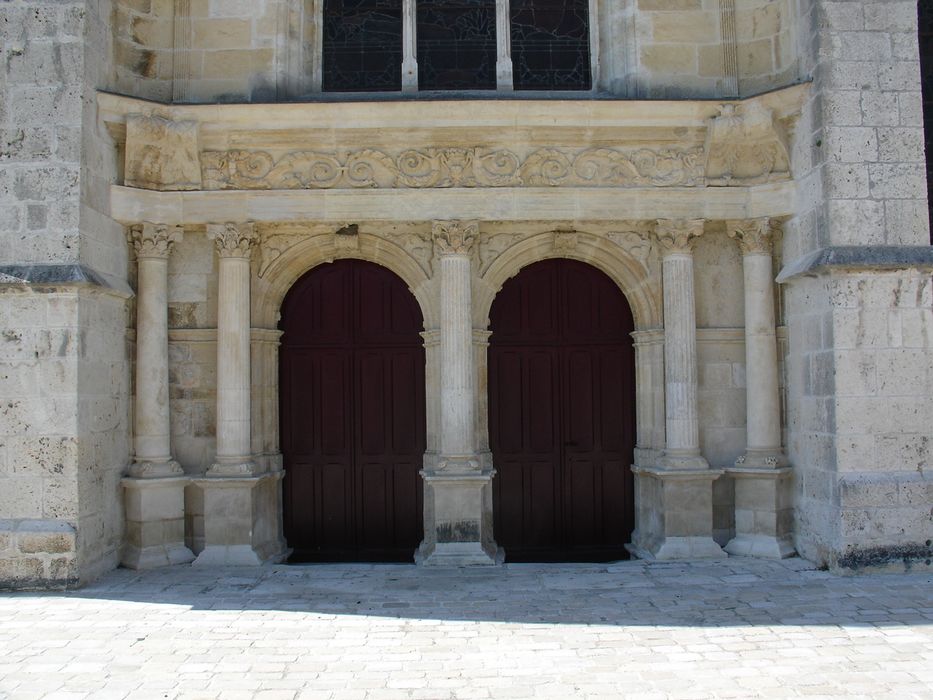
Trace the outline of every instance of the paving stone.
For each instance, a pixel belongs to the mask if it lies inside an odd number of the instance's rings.
[[[249,571],[180,567],[144,572],[117,570],[78,592],[0,595],[0,699],[15,700],[34,698],[223,698],[354,699],[579,698],[916,697],[933,697],[933,611],[930,607],[931,574],[841,577],[815,572],[802,561],[767,562],[733,559],[723,563],[510,565],[490,570],[435,570],[398,565],[273,566]]]

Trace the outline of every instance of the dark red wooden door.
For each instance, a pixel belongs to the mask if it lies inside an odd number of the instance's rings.
[[[419,474],[425,448],[424,353],[421,336],[423,321],[418,304],[402,280],[385,268],[364,261],[345,260],[316,268],[297,281],[283,302],[281,328],[280,381],[282,444],[286,474],[284,485],[284,526],[293,561],[410,561],[423,536],[422,485]]]
[[[489,352],[489,402],[491,450],[498,474],[493,482],[495,536],[510,561],[597,560],[624,558],[633,527],[633,487],[631,470],[634,446],[634,355],[631,335],[634,325],[630,309],[621,291],[604,273],[586,264],[569,260],[547,260],[529,266],[505,284],[495,300],[490,315],[492,333]]]

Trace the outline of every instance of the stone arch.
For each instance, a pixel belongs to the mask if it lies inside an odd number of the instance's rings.
[[[637,331],[660,327],[662,323],[660,292],[651,283],[651,275],[647,265],[608,238],[585,232],[564,233],[551,231],[537,234],[516,243],[499,255],[480,278],[480,282],[474,296],[474,327],[488,329],[488,316],[494,298],[505,282],[529,264],[551,258],[569,258],[590,264],[608,275],[619,287],[631,306]],[[568,245],[557,245],[558,236],[567,236]]]
[[[437,326],[439,312],[437,295],[432,293],[433,283],[429,273],[417,259],[401,246],[389,240],[372,234],[360,233],[356,235],[358,247],[348,248],[338,247],[335,241],[335,234],[330,234],[310,236],[284,251],[263,270],[261,277],[254,278],[253,313],[253,325],[272,329],[277,327],[280,307],[288,291],[299,278],[314,267],[342,258],[357,258],[378,264],[392,271],[404,281],[418,302],[423,315],[425,328],[432,328]]]

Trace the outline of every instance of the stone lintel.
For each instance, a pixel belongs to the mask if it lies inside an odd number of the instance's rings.
[[[803,256],[785,265],[775,280],[779,283],[785,283],[799,276],[816,276],[836,271],[859,270],[897,270],[916,269],[928,272],[933,271],[933,246],[911,246],[873,245],[871,246],[832,246],[823,248]]]

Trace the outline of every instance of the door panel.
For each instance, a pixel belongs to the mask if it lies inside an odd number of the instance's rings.
[[[607,560],[627,557],[624,546],[630,539],[634,521],[631,466],[634,447],[634,356],[630,334],[634,328],[630,307],[616,285],[601,272],[580,262],[552,259],[529,266],[503,286],[492,307],[489,359],[489,411],[491,448],[497,473],[493,488],[495,535],[509,560]]]
[[[424,359],[421,310],[403,282],[390,271],[368,262],[345,260],[316,268],[296,283],[283,302],[280,391],[283,453],[286,472],[284,494],[286,539],[294,550],[293,561],[323,560],[409,561],[422,538],[422,486],[419,473],[425,448]]]

